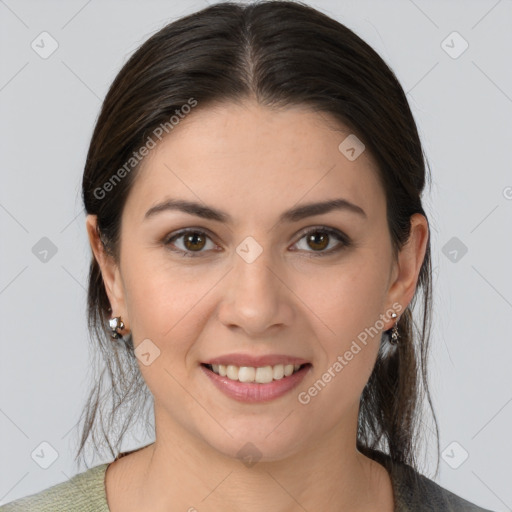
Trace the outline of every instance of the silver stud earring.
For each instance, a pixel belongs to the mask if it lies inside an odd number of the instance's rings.
[[[389,341],[392,345],[397,345],[399,336],[398,332],[398,328],[397,323],[398,325],[398,319],[391,330]],[[392,319],[397,318],[397,315],[394,311],[391,315]]]
[[[121,335],[118,331],[118,329],[122,330],[124,328],[124,324],[122,321],[120,316],[109,319],[109,325],[110,329],[112,332],[110,334],[112,339],[117,339],[122,337],[122,333]]]

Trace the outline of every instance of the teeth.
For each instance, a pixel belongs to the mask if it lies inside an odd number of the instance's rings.
[[[255,380],[256,373],[256,369],[252,367],[240,367],[237,373],[239,382],[254,382]],[[258,367],[258,371],[260,370]]]
[[[254,382],[261,383],[268,383],[272,382],[273,378],[273,367],[269,366],[265,366],[267,367],[261,367],[257,368],[255,373]]]
[[[269,383],[273,380],[278,380],[291,375],[300,368],[301,365],[297,364],[286,364],[288,365],[279,364],[274,366],[256,367],[240,367],[232,365],[211,365],[212,370],[217,374],[224,377],[241,382],[254,382],[264,384]]]
[[[228,365],[227,368],[227,377],[233,380],[238,380],[239,368],[235,366],[231,365]]]
[[[274,366],[273,369],[273,379],[275,380],[279,380],[283,378],[284,376],[284,367],[282,364]]]

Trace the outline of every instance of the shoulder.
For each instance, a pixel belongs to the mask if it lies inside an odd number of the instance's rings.
[[[493,512],[488,509],[483,508],[444,488],[432,480],[419,473],[411,467],[403,464],[399,471],[401,477],[398,477],[397,486],[398,493],[402,502],[408,507],[404,510],[415,510],[457,512]]]
[[[390,456],[379,451],[374,451],[371,457],[385,466],[390,472],[396,503],[395,512],[405,512],[409,511],[420,512],[493,512],[468,501],[454,493],[446,489],[417,471],[409,465],[390,460]]]
[[[0,512],[109,512],[104,482],[105,473],[108,463],[93,467],[76,475],[67,481],[60,483],[36,493],[0,506]]]

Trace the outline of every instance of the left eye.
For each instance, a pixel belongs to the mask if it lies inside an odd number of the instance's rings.
[[[305,251],[308,252],[313,252],[312,256],[325,256],[337,252],[343,248],[350,246],[350,241],[346,235],[336,230],[329,228],[313,228],[302,234],[302,236],[299,240],[299,242],[305,239],[308,246],[314,248],[314,251]],[[332,239],[337,240],[338,244],[328,250],[323,250],[329,246]]]
[[[302,235],[297,243],[298,245],[304,238],[308,248],[313,248],[313,251],[306,250],[306,252],[312,252],[312,256],[322,256],[334,253],[350,245],[350,241],[347,236],[337,230],[324,227],[319,228],[314,228],[302,233]],[[215,246],[208,234],[203,231],[189,229],[178,233],[163,242],[171,250],[182,254],[182,256],[193,257],[199,256],[209,240],[214,250]],[[174,242],[182,239],[183,248],[178,247],[173,249]],[[332,239],[337,240],[339,243],[328,250],[324,250],[329,246]]]

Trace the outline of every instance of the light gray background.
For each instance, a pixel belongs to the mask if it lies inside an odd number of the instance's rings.
[[[1,73],[0,78],[1,167],[0,208],[1,244],[0,254],[1,374],[0,421],[0,505],[70,478],[77,471],[72,459],[76,443],[75,427],[88,387],[88,352],[85,313],[85,288],[90,254],[80,199],[81,176],[92,129],[108,87],[129,55],[148,37],[171,20],[208,5],[206,1],[44,1],[0,0]],[[511,239],[512,197],[511,148],[512,122],[512,4],[511,0],[449,1],[339,1],[318,0],[309,3],[346,24],[377,50],[396,73],[408,96],[433,173],[433,187],[424,199],[432,226],[435,306],[430,373],[431,387],[441,432],[441,466],[438,484],[491,510],[512,510],[511,440],[512,398],[510,324],[512,309]],[[43,30],[49,32],[60,46],[48,59],[41,58],[30,46]],[[45,441],[58,452],[58,458],[47,470],[40,467],[30,456]],[[44,263],[31,250],[42,237],[48,237],[58,250]],[[457,59],[450,56],[461,49],[464,41],[446,37],[456,30],[470,45]],[[127,442],[123,449],[135,448],[153,440],[139,437]],[[470,456],[455,470],[449,465],[461,460],[464,449]],[[429,452],[424,473],[431,471],[433,455]],[[468,247],[465,255],[452,243]]]

